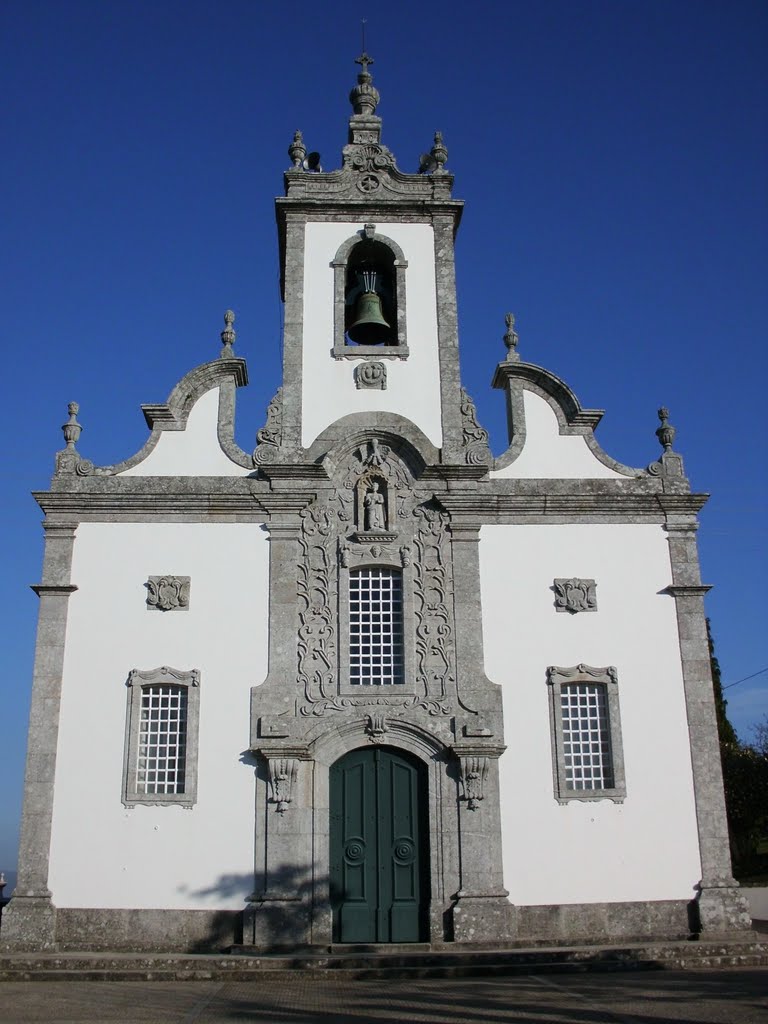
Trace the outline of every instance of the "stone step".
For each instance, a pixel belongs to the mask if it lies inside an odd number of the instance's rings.
[[[540,973],[768,966],[768,944],[757,942],[734,942],[714,943],[678,942],[643,945],[562,947],[527,949],[466,950],[456,951],[425,949],[402,951],[298,951],[292,954],[239,951],[237,955],[92,953],[9,954],[0,957],[0,980],[105,980],[142,981],[217,980],[277,982],[289,971],[312,971],[313,977],[361,979],[460,977]]]

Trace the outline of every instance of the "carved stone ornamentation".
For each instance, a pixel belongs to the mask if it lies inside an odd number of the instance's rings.
[[[490,461],[491,455],[488,443],[489,437],[488,432],[478,424],[475,404],[463,386],[461,392],[460,408],[462,429],[462,440],[466,464],[472,465],[487,465]]]
[[[190,576],[150,576],[145,585],[148,591],[146,601],[148,609],[161,611],[180,610],[185,610],[189,609],[190,589]]]
[[[236,333],[233,327],[235,319],[235,313],[231,310],[226,310],[224,316],[225,328],[220,334],[223,345],[219,358],[234,358],[233,346],[236,338]]]
[[[369,361],[357,365],[354,370],[354,376],[357,389],[371,389],[386,390],[387,386],[387,369],[385,363],[381,361]]]
[[[517,347],[519,342],[519,336],[515,328],[515,317],[513,313],[509,312],[505,315],[505,321],[506,329],[503,340],[507,350],[507,361],[512,362],[518,362],[520,357],[517,351]]]
[[[298,677],[308,705],[301,708],[302,714],[320,714],[336,699],[336,629],[333,608],[336,602],[335,562],[339,556],[337,529],[340,501],[336,498],[315,502],[301,512],[302,524],[299,540],[302,556],[298,566],[299,627],[297,648],[298,658]]]
[[[257,433],[257,446],[253,453],[253,461],[256,466],[272,461],[282,441],[282,398],[283,390],[281,386],[276,393],[269,405],[267,411],[266,423]]]
[[[377,743],[383,742],[385,735],[388,731],[388,727],[386,723],[386,715],[382,712],[377,712],[366,715],[366,722],[365,731],[368,735],[370,742]]]
[[[419,705],[424,707],[432,714],[448,714],[450,710],[444,702],[448,692],[449,683],[455,683],[455,642],[452,610],[453,606],[451,554],[448,530],[449,515],[431,503],[417,507],[414,511],[419,526],[414,537],[416,556],[413,563],[413,590],[416,625],[415,632],[416,673],[418,685],[422,692]]]
[[[298,773],[298,759],[294,757],[268,757],[268,763],[270,794],[270,801],[277,804],[276,811],[281,814],[286,811],[293,798],[293,791]]]
[[[585,612],[593,612],[597,610],[596,591],[596,582],[591,579],[569,578],[571,579],[554,579],[555,603],[557,612],[568,612],[572,613]]]
[[[487,755],[477,754],[459,755],[460,773],[463,789],[462,797],[467,803],[468,810],[477,810],[480,803],[484,798],[485,783],[488,776],[490,765],[490,759]]]

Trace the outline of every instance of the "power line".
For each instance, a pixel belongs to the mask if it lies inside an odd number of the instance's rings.
[[[768,665],[754,673],[727,685],[721,688],[724,690],[730,688],[743,682],[756,677],[768,671]]]

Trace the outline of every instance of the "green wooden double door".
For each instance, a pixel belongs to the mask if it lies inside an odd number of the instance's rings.
[[[427,905],[429,890],[428,850],[428,819],[425,766],[415,758],[388,748],[370,747],[352,751],[334,764],[330,771],[330,882],[334,941],[347,943],[414,942],[428,939]]]

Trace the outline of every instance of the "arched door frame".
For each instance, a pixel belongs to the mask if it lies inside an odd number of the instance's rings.
[[[429,894],[427,916],[429,924],[429,942],[440,942],[446,940],[444,920],[459,886],[459,831],[455,760],[450,759],[450,749],[425,730],[410,722],[386,719],[385,731],[380,738],[388,747],[410,753],[426,765],[429,867]],[[372,738],[359,720],[344,725],[340,722],[335,730],[321,732],[309,746],[314,758],[313,787],[314,792],[313,859],[315,874],[314,897],[312,912],[312,943],[325,945],[332,943],[332,914],[330,900],[330,801],[329,778],[331,766],[348,752],[370,744]]]

